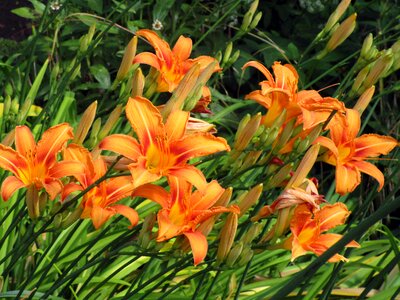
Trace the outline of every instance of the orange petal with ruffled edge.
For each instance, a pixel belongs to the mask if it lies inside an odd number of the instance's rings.
[[[161,68],[160,62],[158,57],[152,53],[147,52],[143,52],[136,55],[133,60],[133,63],[143,64],[150,65],[150,66],[156,68],[154,69],[160,70]]]
[[[361,120],[358,111],[351,109],[346,109],[346,115],[343,119],[339,113],[335,114],[334,118],[329,125],[330,135],[332,139],[336,145],[343,144],[350,141],[353,141],[356,137],[360,129],[361,124]]]
[[[26,126],[16,126],[15,131],[15,141],[16,151],[25,157],[31,156],[32,158],[35,153],[36,147],[36,143],[32,133],[30,129]]]
[[[355,146],[355,152],[354,157],[366,158],[369,157],[376,157],[380,155],[385,155],[395,148],[398,144],[397,140],[389,136],[385,136],[374,134],[364,134],[354,140]]]
[[[374,178],[378,181],[379,185],[378,190],[379,191],[383,188],[384,182],[384,176],[382,172],[374,165],[370,163],[363,161],[352,161],[353,165],[357,167],[359,170],[360,171]]]
[[[7,170],[13,173],[23,181],[27,181],[27,177],[25,174],[28,170],[28,164],[26,158],[21,155],[17,152],[11,148],[0,144],[0,168]]]
[[[131,229],[135,226],[136,226],[139,220],[139,217],[137,212],[132,208],[128,206],[124,205],[113,205],[111,208],[117,213],[125,217],[129,220],[131,224],[128,228]]]
[[[61,150],[68,140],[73,138],[73,130],[71,126],[67,123],[63,123],[52,127],[45,131],[42,136],[42,139],[38,142],[37,147],[36,161],[39,163],[42,163],[46,165],[50,165],[56,161],[56,157],[57,153]]]
[[[92,207],[90,211],[90,217],[96,230],[100,228],[106,221],[116,213],[115,211],[112,211],[108,209],[103,208],[99,206],[96,205]]]
[[[163,61],[170,67],[172,62],[171,58],[172,54],[169,44],[165,41],[160,38],[155,32],[147,29],[144,29],[136,31],[136,35],[142,37],[144,37],[152,46],[155,50],[157,57]]]
[[[207,254],[208,248],[208,244],[206,238],[201,232],[197,231],[193,232],[184,232],[183,234],[188,238],[192,251],[194,260],[194,264],[195,266],[199,264],[199,263],[203,261]]]
[[[212,134],[206,133],[199,133],[197,134],[193,134],[186,136],[181,140],[177,141],[171,145],[171,151],[176,157],[176,164],[183,163],[192,158],[203,156],[211,154],[222,151],[229,151],[230,148],[225,139],[218,137],[213,136]]]
[[[157,143],[156,138],[163,137],[165,134],[164,125],[162,122],[162,117],[159,111],[148,99],[138,96],[134,98],[129,98],[126,108],[126,115],[137,135],[141,145],[144,153],[146,153],[149,146],[153,143]]]
[[[344,195],[351,192],[360,184],[361,180],[361,175],[359,170],[353,165],[347,164],[343,165],[339,163],[336,167],[336,192],[341,195]]]
[[[8,201],[8,200],[17,190],[26,186],[21,180],[14,176],[8,176],[3,182],[1,188],[1,194],[2,198],[4,201]]]
[[[169,142],[174,141],[180,139],[184,136],[186,130],[186,126],[190,115],[190,112],[182,111],[173,111],[168,117],[166,122],[165,125],[165,130],[168,137]]]
[[[99,144],[99,148],[103,150],[108,150],[122,155],[134,161],[136,161],[140,155],[142,155],[140,146],[135,138],[122,134],[114,134],[104,138]]]
[[[200,192],[204,192],[206,189],[208,185],[205,177],[203,173],[198,169],[191,165],[186,165],[179,167],[179,166],[169,169],[168,174],[168,176],[174,176],[186,181],[190,183],[197,188]]]
[[[146,184],[141,186],[140,186],[133,191],[132,196],[135,197],[137,196],[149,199],[159,204],[164,208],[169,208],[170,196],[170,194],[163,188],[159,186],[152,184]]]
[[[224,187],[223,189],[215,179],[208,184],[204,194],[199,191],[194,192],[191,197],[190,200],[189,206],[194,210],[205,210],[213,206],[218,200],[225,190]]]
[[[339,234],[328,233],[320,236],[311,246],[313,252],[318,255],[322,255],[325,251],[331,247],[343,237],[343,236]],[[347,261],[347,259],[343,256],[339,254],[335,254],[327,261],[330,262]],[[357,242],[353,241],[349,242],[345,247],[360,247],[360,246]]]
[[[272,99],[271,101],[270,95],[263,95],[260,89],[255,91],[253,91],[246,95],[245,98],[247,100],[252,100],[256,102],[264,107],[269,109],[271,105]]]
[[[326,205],[320,210],[315,212],[314,217],[317,220],[319,220],[319,225],[321,233],[322,232],[326,231],[340,225],[344,224],[346,220],[350,213],[347,208],[345,204],[339,202],[332,205]]]
[[[216,62],[213,72],[216,72],[222,70],[219,65],[216,59],[210,56],[199,56],[199,57],[192,59],[188,59],[185,63],[184,69],[185,73],[188,71],[193,64],[199,64],[200,68],[201,71],[208,67],[211,63],[215,63]]]
[[[186,60],[189,58],[192,51],[192,40],[189,38],[185,37],[181,35],[175,45],[172,50],[173,55],[182,61]]]

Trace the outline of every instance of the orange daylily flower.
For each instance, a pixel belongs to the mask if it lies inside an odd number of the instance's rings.
[[[378,191],[381,190],[384,184],[384,176],[380,170],[372,164],[365,161],[370,158],[377,157],[382,154],[387,154],[398,145],[397,141],[392,137],[373,134],[365,134],[359,137],[357,135],[360,129],[360,114],[355,110],[351,109],[347,109],[345,118],[336,117],[329,123],[330,138],[324,137],[318,137],[315,142],[329,149],[320,159],[332,165],[336,166],[336,192],[342,195],[353,191],[361,182],[361,172],[365,173],[375,178],[379,183]]]
[[[57,155],[62,149],[68,140],[73,139],[73,133],[72,129],[67,123],[63,123],[50,128],[43,133],[42,138],[37,144],[31,131],[27,126],[17,126],[15,129],[15,150],[10,147],[0,144],[0,167],[15,174],[6,178],[2,184],[1,193],[3,200],[6,201],[11,197],[14,192],[21,188],[33,186],[37,190],[44,188],[52,200],[61,192],[63,185],[59,178],[67,176],[78,175],[84,171],[81,163],[76,161],[57,161]]]
[[[151,66],[159,71],[157,92],[173,92],[184,76],[193,65],[197,63],[200,64],[200,70],[204,69],[211,63],[215,61],[215,59],[209,56],[200,56],[194,59],[189,59],[192,49],[192,40],[181,35],[172,50],[167,42],[163,40],[153,31],[145,29],[136,31],[136,35],[145,38],[155,50],[155,54],[148,52],[143,52],[136,55],[133,60],[133,63],[146,64]],[[214,70],[216,71],[220,70],[219,64],[217,65]]]
[[[91,218],[94,226],[98,230],[107,220],[117,213],[122,215],[128,219],[131,224],[130,229],[139,222],[139,217],[136,211],[127,205],[114,204],[118,201],[126,197],[130,196],[134,188],[131,176],[122,176],[102,181],[87,192],[83,197],[81,205],[83,210],[80,218]],[[63,199],[73,192],[78,191],[82,191],[87,188],[106,173],[107,169],[106,164],[101,158],[94,159],[89,151],[84,147],[74,144],[70,144],[64,151],[64,158],[70,160],[80,161],[84,164],[85,172],[76,177],[80,185],[72,182],[66,185],[63,192]]]
[[[139,53],[133,58],[133,63],[146,64],[156,69],[159,73],[157,80],[157,92],[173,92],[185,75],[194,64],[199,64],[201,72],[203,70],[210,64],[216,61],[215,59],[209,56],[200,56],[194,59],[189,59],[192,49],[192,40],[181,35],[172,50],[167,42],[163,40],[153,31],[145,29],[136,31],[136,35],[145,38],[155,50],[155,54],[148,52]],[[208,88],[204,86],[203,91],[203,101],[199,101],[197,108],[198,111],[208,111],[206,108],[210,98],[210,92]],[[214,72],[221,70],[218,63],[215,67]]]
[[[198,225],[213,216],[225,212],[240,213],[238,206],[234,205],[230,207],[217,206],[213,206],[224,192],[224,189],[215,180],[209,183],[203,194],[198,190],[192,193],[192,185],[183,179],[173,176],[169,177],[170,192],[165,191],[163,188],[152,184],[146,184],[134,190],[133,195],[148,198],[160,204],[162,207],[157,216],[159,228],[157,241],[161,242],[183,234],[188,238],[193,254],[195,266],[203,261],[208,251],[208,244],[205,235],[198,229]]]
[[[148,99],[141,97],[129,98],[126,108],[127,117],[138,138],[139,142],[135,138],[121,134],[116,134],[106,137],[99,145],[100,149],[113,151],[120,154],[133,161],[128,167],[132,175],[135,187],[158,180],[163,176],[175,176],[183,178],[190,182],[200,190],[203,191],[207,184],[203,174],[195,167],[187,164],[187,161],[192,158],[206,155],[230,149],[224,138],[214,137],[211,133],[202,132],[185,135],[188,120],[190,112],[176,111],[171,113],[163,125],[161,113]]]
[[[298,73],[292,65],[287,64],[283,65],[279,62],[275,62],[272,67],[275,76],[272,75],[267,68],[260,63],[255,61],[250,61],[241,68],[244,69],[250,66],[254,67],[264,74],[267,80],[260,82],[261,90],[254,91],[247,95],[244,99],[250,99],[255,101],[269,110],[261,123],[267,126],[272,126],[274,121],[286,109],[286,119],[285,123],[297,117],[297,124],[303,123],[303,130],[310,129],[321,123],[325,122],[334,110],[344,112],[345,108],[343,103],[334,98],[328,97],[322,97],[316,90],[308,90],[298,91]]]
[[[343,235],[331,233],[323,233],[339,225],[344,224],[347,218],[350,213],[347,208],[343,203],[336,203],[332,205],[326,205],[318,211],[313,211],[305,204],[299,205],[295,210],[290,226],[292,235],[284,244],[285,248],[292,251],[292,261],[298,257],[304,255],[308,252],[312,252],[319,256],[343,237],[341,236]],[[336,254],[328,260],[329,262],[346,261],[347,259],[341,255]],[[353,241],[346,245],[346,247],[361,247],[358,243]]]

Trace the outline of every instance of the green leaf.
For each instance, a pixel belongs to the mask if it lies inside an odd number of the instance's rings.
[[[31,9],[27,7],[22,7],[15,9],[11,10],[11,12],[23,18],[30,19],[34,19],[35,17],[33,13],[32,9]]]
[[[46,5],[41,2],[37,0],[30,0],[30,2],[31,2],[33,6],[35,11],[39,14],[42,15],[46,7]]]
[[[88,4],[89,8],[93,9],[95,11],[100,14],[103,12],[103,0],[88,0]]]
[[[102,65],[97,64],[99,65],[94,65],[90,67],[90,70],[92,74],[96,79],[99,83],[101,88],[106,89],[108,89],[111,85],[110,75],[107,69]]]

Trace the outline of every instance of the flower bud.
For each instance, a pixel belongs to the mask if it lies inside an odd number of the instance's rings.
[[[123,110],[123,108],[121,105],[117,105],[113,111],[110,114],[107,120],[101,129],[98,135],[98,140],[101,140],[107,136],[113,128],[118,121],[119,118]]]
[[[222,262],[223,262],[230,250],[234,241],[235,236],[236,234],[238,223],[238,215],[234,213],[230,213],[227,218],[225,223],[221,231],[220,236],[220,240],[217,252],[217,261]]]
[[[243,216],[246,211],[251,207],[255,204],[256,204],[260,197],[263,190],[263,184],[259,184],[255,186],[252,189],[245,193],[240,197],[240,201],[238,204],[240,211],[239,217]]]
[[[137,69],[136,69],[132,79],[132,86],[131,97],[139,96],[143,96],[143,94],[145,83],[145,78],[140,68],[139,68]]]
[[[339,4],[335,10],[330,16],[323,30],[325,32],[329,32],[333,27],[336,24],[347,9],[351,1],[352,0],[342,0]]]
[[[136,54],[137,44],[137,40],[138,40],[137,36],[134,36],[130,41],[127,46],[124,53],[121,64],[118,71],[116,78],[117,81],[120,81],[124,79],[132,65],[133,59],[134,58]]]
[[[243,150],[247,147],[253,136],[256,133],[261,121],[261,113],[258,113],[258,114],[252,117],[251,117],[249,121],[247,121],[245,126],[239,126],[233,148],[237,150]]]
[[[350,34],[354,31],[356,23],[356,20],[357,14],[355,13],[350,16],[344,21],[340,25],[335,31],[332,35],[327,44],[325,49],[329,52],[333,51],[336,48],[345,41]]]
[[[82,145],[93,123],[96,114],[97,106],[97,101],[93,101],[85,111],[82,116],[80,121],[77,127],[73,141],[73,143],[79,144]]]
[[[313,144],[309,149],[304,156],[294,174],[290,180],[286,187],[286,189],[294,187],[297,187],[302,184],[302,183],[313,166],[317,158],[320,147],[320,145],[318,144]]]
[[[360,57],[361,57],[367,60],[369,59],[369,55],[371,48],[373,44],[373,34],[371,33],[370,32],[364,40],[363,43],[361,50]]]
[[[233,43],[231,42],[229,42],[226,47],[222,61],[222,66],[226,65],[226,64],[228,61],[231,55],[233,47]]]
[[[373,85],[364,92],[359,98],[353,109],[358,111],[360,115],[361,116],[370,102],[373,96],[375,90],[375,86]]]
[[[226,264],[230,267],[232,267],[235,263],[236,261],[239,257],[243,249],[243,244],[242,242],[238,242],[237,244],[233,246],[228,255],[226,260]]]
[[[274,175],[273,175],[271,179],[266,183],[265,188],[267,190],[278,187],[279,186],[286,180],[288,179],[291,171],[292,171],[294,165],[293,163],[289,163],[284,166]]]

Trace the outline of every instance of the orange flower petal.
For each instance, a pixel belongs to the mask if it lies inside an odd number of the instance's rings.
[[[248,99],[249,99],[254,101],[266,108],[270,108],[271,104],[271,100],[270,95],[263,95],[260,89],[255,91],[253,91],[245,96],[246,101]]]
[[[350,141],[354,140],[357,136],[358,132],[360,131],[361,121],[359,112],[355,110],[351,109],[346,109],[346,115],[347,127],[341,130],[345,130],[346,136],[346,141]]]
[[[315,220],[319,220],[320,232],[323,232],[345,223],[346,220],[350,213],[347,208],[345,204],[339,202],[332,205],[326,205],[320,210],[315,213]]]
[[[398,145],[397,141],[393,138],[388,136],[384,136],[375,134],[364,134],[354,140],[356,150],[354,156],[363,158],[370,157],[376,157],[380,155],[386,155]]]
[[[297,236],[300,234],[306,224],[311,220],[312,214],[312,213],[309,208],[306,204],[300,204],[302,205],[298,205],[295,209],[294,214],[291,220],[290,227],[291,230],[294,235]]]
[[[138,213],[132,208],[128,206],[124,205],[113,205],[112,208],[117,213],[124,216],[125,217],[130,221],[131,225],[131,226],[127,227],[130,229],[137,225],[139,218]]]
[[[85,173],[85,169],[83,164],[81,162],[77,161],[62,161],[56,164],[48,170],[48,175],[49,177],[58,178],[69,176],[77,176],[77,178],[79,178]]]
[[[185,37],[181,35],[175,45],[172,50],[172,52],[178,59],[183,61],[188,59],[189,58],[192,51],[192,40],[189,38]]]
[[[36,147],[36,143],[32,133],[30,129],[26,126],[17,126],[15,129],[15,141],[16,151],[20,154],[26,157],[29,155],[33,156],[35,152]]]
[[[90,217],[96,230],[100,228],[107,220],[115,214],[116,213],[110,210],[106,209],[96,205],[91,208]]]
[[[144,37],[153,47],[155,50],[157,57],[164,61],[169,67],[172,63],[171,59],[172,53],[170,49],[169,44],[163,40],[153,31],[145,29],[144,29],[136,31],[136,35],[139,36]]]
[[[322,146],[330,150],[337,159],[339,156],[339,152],[337,147],[333,141],[327,137],[319,136],[313,143],[313,144],[317,144],[318,143]],[[329,160],[329,161],[326,162],[336,165],[336,162],[334,161]],[[324,161],[326,161],[325,158]]]
[[[206,238],[201,232],[197,231],[193,232],[184,232],[183,234],[188,238],[190,245],[191,246],[194,260],[194,264],[195,266],[199,264],[199,263],[203,261],[207,254],[208,248],[208,244]]]
[[[339,234],[327,233],[329,234],[324,234],[318,237],[318,239],[311,245],[312,249],[313,252],[319,256],[321,255],[343,237]],[[327,261],[330,262],[347,261],[347,259],[343,256],[339,254],[335,254]]]
[[[104,138],[99,144],[99,148],[103,150],[107,150],[115,152],[124,156],[134,161],[136,161],[141,154],[141,148],[136,139],[133,138],[133,137],[122,134],[114,134]]]
[[[384,176],[382,172],[374,165],[370,163],[363,161],[356,161],[352,162],[361,172],[365,173],[374,178],[378,181],[379,185],[378,190],[379,191],[383,188],[384,182]]]
[[[169,208],[169,200],[170,196],[168,192],[163,188],[159,186],[151,184],[145,184],[135,189],[132,194],[133,197],[137,196],[150,199],[155,202],[159,204],[164,208]]]
[[[136,188],[142,185],[156,181],[162,177],[162,175],[158,173],[153,173],[148,171],[146,167],[146,160],[142,157],[140,157],[137,163],[133,163],[128,166],[129,170],[130,170],[133,180],[134,188]]]
[[[42,184],[48,194],[49,194],[50,200],[54,200],[58,194],[60,194],[62,190],[63,186],[60,180],[59,179],[49,178],[45,178],[42,182]]]
[[[216,59],[212,57],[208,56],[200,56],[198,57],[193,59],[189,59],[185,62],[185,66],[184,68],[186,73],[188,71],[193,64],[199,64],[201,72],[203,70],[212,63],[216,62]],[[214,72],[221,70],[220,65],[219,67],[218,61],[216,65],[214,68]]]
[[[164,128],[162,121],[162,117],[159,111],[148,99],[138,96],[134,98],[129,98],[126,108],[126,115],[137,135],[141,145],[144,152],[146,152],[151,143],[158,143],[155,141],[156,137],[163,137],[165,133]]]
[[[168,210],[164,209],[163,209],[158,212],[157,217],[158,225],[159,227],[157,241],[160,242],[164,241],[181,234],[182,228],[181,226],[178,226],[171,222],[168,215]]]
[[[351,192],[360,184],[361,180],[361,175],[359,171],[355,166],[348,164],[343,165],[339,163],[336,167],[336,192],[341,195]]]
[[[147,52],[143,52],[136,55],[133,60],[133,63],[143,64],[150,65],[150,66],[156,68],[154,69],[160,70],[161,68],[160,64],[159,59],[157,56],[152,53]]]
[[[169,141],[174,141],[180,139],[184,136],[186,130],[186,126],[189,118],[190,112],[182,111],[174,111],[169,115],[165,125],[165,130],[167,134]]]
[[[284,89],[289,91],[293,93],[297,90],[298,76],[297,71],[291,65],[287,64],[283,65],[282,66],[280,62],[275,62],[273,66],[272,67],[274,72],[275,78],[275,87]]]
[[[177,177],[190,183],[197,188],[200,192],[204,192],[206,189],[208,185],[206,179],[203,174],[200,170],[191,165],[184,165],[186,166],[172,168],[169,170],[168,175]]]
[[[222,151],[228,151],[231,149],[224,138],[216,137],[209,133],[200,133],[198,134],[193,134],[186,136],[181,140],[177,141],[171,145],[171,152],[176,156],[176,160],[177,164],[184,163],[191,158],[203,156]]]
[[[57,125],[50,128],[43,133],[42,138],[37,145],[37,151],[36,158],[37,162],[45,164],[50,165],[56,161],[56,155],[62,148],[68,140],[73,138],[73,131],[71,127],[66,122],[61,124]]]
[[[134,188],[131,176],[122,176],[120,177],[112,178],[108,181],[107,182],[106,187],[107,201],[107,205],[114,203],[125,197],[129,196],[132,192]]]
[[[292,254],[291,261],[294,261],[296,258],[304,255],[307,254],[308,250],[304,249],[300,243],[299,242],[297,238],[293,238],[292,243],[291,250],[292,248]]]
[[[13,173],[19,177],[23,176],[25,178],[23,170],[27,170],[28,169],[28,165],[26,159],[21,155],[17,152],[11,148],[0,144],[0,167]],[[23,178],[20,179],[24,180]]]
[[[62,191],[61,200],[64,201],[66,197],[68,197],[71,193],[79,191],[83,191],[84,188],[82,186],[75,183],[68,183],[68,184],[64,186]]]
[[[1,188],[1,194],[2,198],[4,201],[8,201],[8,200],[17,190],[26,186],[23,182],[14,176],[8,176],[3,182]]]
[[[95,178],[95,173],[94,166],[91,154],[87,149],[82,146],[75,144],[69,144],[63,151],[63,157],[65,161],[77,161],[84,165],[84,171],[81,175],[80,173],[72,174],[78,181],[86,187],[92,183],[88,180]]]
[[[190,200],[190,207],[194,210],[205,210],[213,206],[218,200],[225,190],[219,184],[215,179],[208,184],[206,189],[204,195],[198,191],[192,194],[192,196]]]
[[[274,83],[274,79],[272,75],[268,69],[263,65],[260,63],[256,61],[248,61],[242,68],[242,70],[244,70],[248,67],[253,67],[260,71],[267,79],[269,81],[272,83]]]

